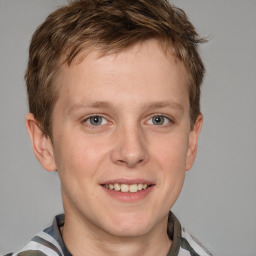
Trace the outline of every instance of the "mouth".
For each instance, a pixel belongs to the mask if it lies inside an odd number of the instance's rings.
[[[152,184],[141,183],[137,184],[125,184],[116,183],[112,184],[102,184],[101,186],[107,189],[119,192],[128,193],[135,193],[140,191],[145,190],[153,186]]]

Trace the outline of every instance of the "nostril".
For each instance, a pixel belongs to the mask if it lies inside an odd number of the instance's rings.
[[[128,166],[129,165],[128,162],[127,162],[124,160],[117,160],[116,163],[121,166]]]
[[[142,164],[147,162],[148,158],[149,158],[147,150],[139,140],[132,138],[130,133],[129,136],[125,136],[120,140],[118,140],[118,142],[113,148],[113,149],[111,153],[111,158],[113,162],[121,166],[125,166],[129,168],[132,168],[138,165],[142,165]]]
[[[144,161],[144,159],[138,159],[140,160],[134,159],[128,159],[126,160],[120,159],[116,161],[117,164],[121,166],[125,166],[129,168],[132,168],[138,166],[136,165],[141,165]]]

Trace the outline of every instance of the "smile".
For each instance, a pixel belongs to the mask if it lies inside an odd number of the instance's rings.
[[[135,184],[130,184],[132,185],[126,184],[122,184],[117,183],[113,184],[103,184],[102,186],[105,188],[116,191],[127,193],[135,193],[139,191],[144,190],[151,186],[150,184],[141,184],[143,183]]]

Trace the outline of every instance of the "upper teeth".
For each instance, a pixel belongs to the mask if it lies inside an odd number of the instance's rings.
[[[129,192],[133,193],[147,188],[150,185],[146,184],[141,184],[143,183],[137,184],[132,184],[130,185],[126,184],[122,184],[114,183],[116,184],[112,184],[102,185],[106,188],[117,191],[125,192]]]

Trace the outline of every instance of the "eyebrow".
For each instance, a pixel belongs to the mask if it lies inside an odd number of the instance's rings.
[[[80,109],[91,108],[110,108],[111,106],[111,104],[109,102],[105,101],[94,101],[96,102],[80,103],[76,103],[70,106],[67,111],[68,114],[72,113],[72,112]]]
[[[184,108],[182,104],[176,102],[164,101],[162,102],[149,103],[144,105],[145,107],[145,108],[154,110],[155,109],[164,108],[169,107],[167,108],[172,108],[177,109],[181,111],[184,111]]]
[[[91,108],[101,108],[108,109],[113,108],[113,104],[107,101],[93,101],[95,102],[80,103],[76,103],[70,106],[67,111],[68,114],[72,113],[74,111],[82,109]],[[147,110],[151,110],[165,108],[172,108],[182,112],[184,111],[184,107],[182,104],[175,102],[165,101],[162,101],[158,102],[149,102],[142,105],[143,109]]]

